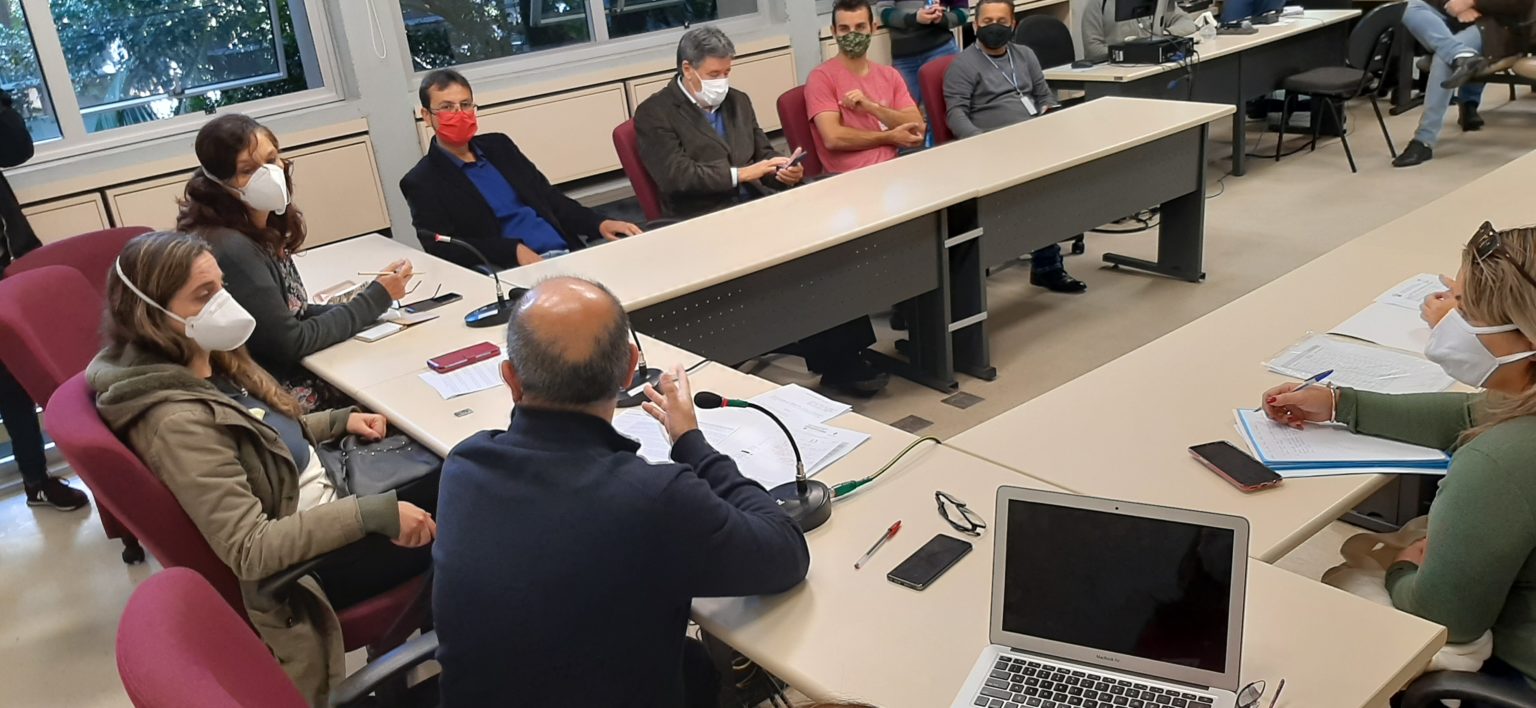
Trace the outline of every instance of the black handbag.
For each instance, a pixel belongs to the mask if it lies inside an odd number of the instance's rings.
[[[398,489],[423,478],[440,473],[443,461],[440,457],[404,434],[393,433],[377,441],[366,441],[353,434],[319,445],[316,452],[339,497],[375,495]]]

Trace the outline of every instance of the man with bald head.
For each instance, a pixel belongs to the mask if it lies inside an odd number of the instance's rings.
[[[673,443],[671,464],[651,465],[637,454],[639,444],[612,429],[618,393],[638,364],[639,352],[630,341],[628,318],[612,294],[596,282],[559,277],[539,284],[520,299],[508,324],[507,356],[501,371],[516,406],[507,430],[479,432],[458,445],[444,462],[439,499],[433,599],[445,706],[527,705],[714,706],[718,697],[718,678],[699,644],[684,637],[690,605],[694,597],[755,595],[785,591],[804,580],[810,558],[802,534],[760,485],[743,477],[732,460],[714,450],[699,432],[686,375],[680,367],[662,377],[660,391],[648,387],[646,410],[661,422]]]

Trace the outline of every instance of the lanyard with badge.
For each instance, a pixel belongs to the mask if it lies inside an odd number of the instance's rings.
[[[1004,71],[998,63],[989,55],[983,54],[994,67],[1009,80],[1026,111],[1032,117],[1038,115],[1038,111],[1031,97],[1025,94],[1019,86],[1017,70],[1012,49],[1008,48],[1007,54],[1009,61],[1011,74]]]

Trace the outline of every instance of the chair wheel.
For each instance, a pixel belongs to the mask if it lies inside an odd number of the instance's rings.
[[[1085,245],[1083,241],[1079,240],[1074,242],[1071,248],[1071,253],[1074,255],[1081,255],[1085,253]]]
[[[121,553],[121,559],[125,564],[134,565],[144,562],[146,558],[145,551],[141,545],[135,545],[131,546],[125,546]]]

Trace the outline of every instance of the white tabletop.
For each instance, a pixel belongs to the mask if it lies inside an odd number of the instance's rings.
[[[1219,35],[1212,39],[1195,44],[1197,63],[1253,48],[1305,32],[1346,21],[1361,16],[1361,10],[1307,10],[1299,17],[1285,17],[1278,23],[1267,25],[1257,25],[1258,32],[1250,35]],[[1052,67],[1045,70],[1047,82],[1129,82],[1177,69],[1179,64],[1169,63],[1160,65],[1129,65],[1101,64],[1085,69],[1074,69],[1067,65]]]
[[[1233,424],[1233,408],[1257,405],[1262,391],[1286,380],[1266,370],[1262,363],[1309,332],[1326,332],[1400,281],[1421,272],[1456,272],[1461,248],[1485,217],[1504,227],[1532,221],[1522,190],[1536,179],[1536,153],[1522,158],[1422,208],[1353,241],[1215,311],[1108,364],[953,438],[952,445],[1076,492],[1239,515],[1251,521],[1253,555],[1274,561],[1387,482],[1382,476],[1356,476],[1288,480],[1275,489],[1245,495],[1199,465],[1188,455],[1187,446],[1225,439],[1242,446]]]

